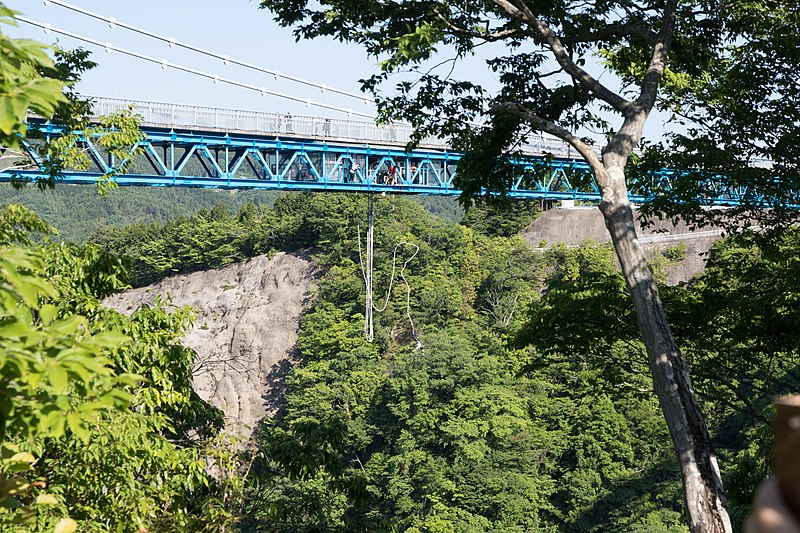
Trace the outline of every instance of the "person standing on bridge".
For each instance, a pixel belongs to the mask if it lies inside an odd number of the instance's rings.
[[[286,129],[286,133],[294,133],[293,126],[293,118],[291,114],[292,113],[287,113],[285,117]]]
[[[350,179],[350,175],[351,167],[350,169],[351,162],[348,158],[343,158],[340,165],[339,172],[339,176],[342,182],[347,184]]]
[[[323,136],[328,138],[331,134],[331,121],[328,117],[324,120],[323,127]]]
[[[358,180],[358,173],[360,166],[358,162],[356,160],[350,168],[351,182],[354,183]]]

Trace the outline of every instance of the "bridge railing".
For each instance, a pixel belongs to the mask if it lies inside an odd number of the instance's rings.
[[[255,133],[259,134],[374,144],[404,146],[410,141],[413,129],[410,125],[397,123],[386,126],[378,126],[372,122],[266,112],[246,111],[178,104],[100,97],[92,97],[94,117],[107,115],[132,105],[146,124],[183,128],[200,128],[212,130]],[[523,151],[535,155],[549,153],[562,158],[577,158],[577,153],[569,145],[558,139],[541,135],[530,138],[522,146]],[[446,141],[435,138],[427,138],[420,144],[421,148],[444,150],[449,148]]]

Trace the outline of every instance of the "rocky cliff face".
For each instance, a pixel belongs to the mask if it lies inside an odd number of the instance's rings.
[[[128,291],[108,298],[103,304],[125,313],[154,300],[156,296],[169,297],[174,306],[190,305],[197,311],[197,322],[185,335],[185,343],[199,354],[194,369],[194,387],[200,396],[222,410],[225,416],[227,431],[248,437],[258,421],[274,412],[281,397],[282,381],[292,362],[301,312],[308,299],[316,274],[312,263],[303,256],[278,252],[272,259],[262,256],[220,269],[171,277],[155,285]]]

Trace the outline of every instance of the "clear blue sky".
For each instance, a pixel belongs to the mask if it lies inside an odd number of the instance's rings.
[[[328,39],[296,42],[289,29],[277,27],[268,11],[258,9],[258,2],[245,0],[139,0],[133,1],[67,0],[71,4],[138,27],[244,61],[351,92],[359,92],[359,79],[368,76],[376,70],[375,58],[369,58],[358,46],[345,44]],[[97,47],[20,23],[20,27],[9,33],[48,42],[58,41],[65,48],[83,47],[91,50],[98,67],[84,76],[79,88],[82,94],[274,112],[289,112],[306,115],[337,116],[337,113],[230,86],[169,69]],[[7,6],[34,20],[124,48],[210,73],[303,98],[371,113],[373,108],[361,101],[318,90],[233,65],[162,43],[119,27],[112,28],[106,23],[39,0],[6,0]],[[478,59],[460,67],[485,84],[493,84],[488,72]],[[654,141],[659,138],[664,128],[660,117],[653,116],[645,133]],[[612,117],[612,125],[620,119]]]
[[[359,92],[358,79],[373,73],[375,61],[357,47],[328,40],[295,42],[290,30],[277,27],[268,11],[258,9],[258,3],[245,0],[139,0],[133,1],[69,0],[71,4],[129,24],[253,64],[353,92]],[[20,23],[20,28],[9,33],[46,42],[57,40],[64,48],[85,47],[93,52],[92,59],[100,65],[84,76],[79,88],[82,94],[267,111],[291,111],[304,114],[320,114],[320,110],[271,96],[264,97],[255,92],[168,69],[114,52],[108,53],[103,49]],[[51,4],[47,6],[40,0],[7,0],[6,5],[29,18],[100,41],[175,63],[276,91],[361,111],[371,110],[364,102],[339,96],[232,65],[225,66],[221,61],[165,44],[119,27],[112,29],[108,24]]]

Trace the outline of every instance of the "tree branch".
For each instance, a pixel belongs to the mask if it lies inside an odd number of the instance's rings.
[[[589,164],[594,172],[600,171],[603,167],[602,163],[596,153],[592,150],[591,146],[564,128],[552,122],[542,118],[530,109],[516,102],[507,102],[496,105],[489,110],[489,114],[493,115],[505,113],[517,116],[536,130],[548,133],[557,137],[568,143],[578,151]]]
[[[450,31],[456,34],[468,37],[484,40],[490,42],[494,42],[515,37],[532,36],[527,32],[520,28],[509,29],[500,31],[490,32],[482,32],[474,30],[470,30],[456,25],[441,13],[438,9],[433,9],[438,20],[444,24]]]
[[[750,416],[766,425],[771,425],[770,419],[759,412],[746,395],[731,383],[723,379],[716,373],[705,373],[699,370],[693,369],[693,373],[699,378],[703,378],[712,382],[716,382],[733,393],[736,398],[744,404],[744,407],[722,396],[707,394],[708,401],[721,402],[732,409],[745,415]]]
[[[623,115],[627,115],[637,107],[633,102],[629,101],[606,87],[580,67],[573,61],[558,35],[546,24],[534,15],[523,2],[519,2],[520,8],[508,0],[492,0],[495,4],[503,9],[511,17],[528,25],[536,35],[535,40],[540,40],[549,47],[561,67],[574,79],[580,83],[599,98],[607,103]]]
[[[648,67],[643,79],[640,96],[636,101],[649,113],[656,101],[657,90],[666,68],[667,56],[671,48],[677,16],[677,0],[668,0],[664,10],[664,18],[662,27],[658,35]]]
[[[658,39],[658,34],[649,29],[637,20],[627,23],[616,23],[608,25],[596,31],[578,35],[561,37],[562,44],[571,44],[589,42],[593,42],[613,37],[629,36],[638,38],[650,44],[655,45]]]
[[[677,0],[668,0],[664,10],[664,21],[648,67],[642,82],[640,95],[632,111],[626,115],[622,126],[606,146],[603,151],[603,156],[606,166],[624,167],[631,152],[641,138],[646,120],[655,103],[658,88],[666,66],[667,55],[671,46],[676,20]]]

